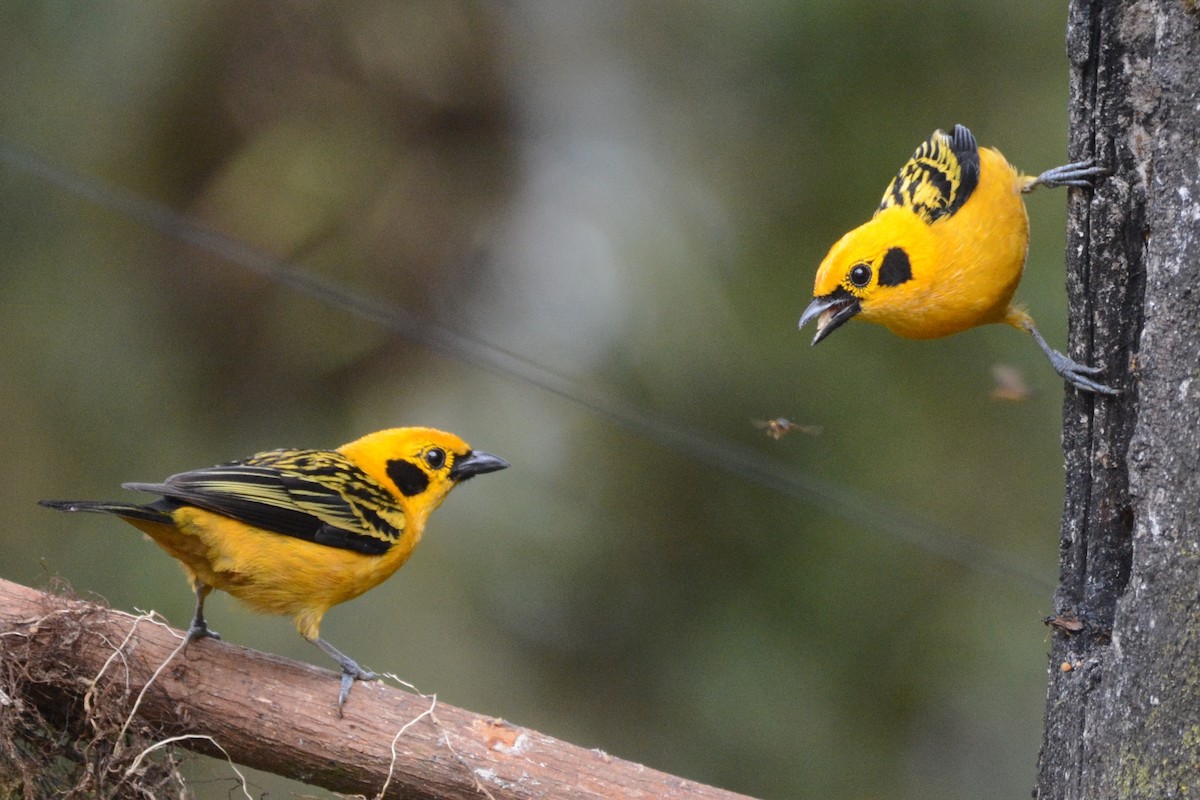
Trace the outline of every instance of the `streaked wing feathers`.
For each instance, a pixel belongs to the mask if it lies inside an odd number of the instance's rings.
[[[930,224],[940,218],[953,215],[966,201],[977,186],[980,172],[980,162],[977,144],[973,134],[964,126],[957,124],[949,136],[940,129],[919,146],[885,191],[879,210],[895,206],[908,208]]]
[[[226,515],[263,529],[335,547],[370,554],[383,554],[400,538],[404,524],[402,512],[386,489],[338,452],[319,450],[279,450],[263,452],[239,461],[177,474],[160,484],[128,483],[125,488],[154,492],[206,510]]]

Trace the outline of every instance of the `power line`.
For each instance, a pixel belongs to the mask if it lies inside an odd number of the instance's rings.
[[[809,502],[843,519],[907,543],[937,557],[997,578],[1016,579],[1039,590],[1053,589],[1053,581],[1046,571],[1009,554],[834,482],[808,475],[780,462],[767,460],[760,452],[735,441],[694,429],[666,415],[637,407],[508,350],[447,327],[276,258],[144,197],[60,166],[0,138],[0,161],[19,171],[36,176],[72,194],[176,240],[182,241],[326,304],[373,323],[433,351],[568,400],[626,430],[690,458],[792,498]]]

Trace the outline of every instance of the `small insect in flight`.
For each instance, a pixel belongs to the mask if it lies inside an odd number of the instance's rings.
[[[799,432],[813,436],[819,435],[822,431],[822,426],[799,424],[782,417],[779,417],[767,420],[753,419],[752,423],[755,427],[765,431],[766,435],[777,441],[792,432]]]

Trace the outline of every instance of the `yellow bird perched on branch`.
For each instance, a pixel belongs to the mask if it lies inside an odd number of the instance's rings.
[[[996,148],[980,148],[968,128],[957,124],[950,135],[938,130],[918,148],[890,184],[873,219],[843,236],[832,248],[816,272],[814,299],[800,318],[799,326],[816,319],[815,345],[853,317],[881,324],[903,338],[924,339],[946,336],[988,323],[1006,323],[1031,334],[1058,374],[1079,390],[1114,395],[1117,391],[1093,379],[1101,370],[1080,364],[1049,347],[1026,312],[1010,304],[1020,279],[1028,250],[1028,220],[1022,196],[1039,185],[1091,187],[1093,178],[1109,173],[1090,159],[1051,169],[1035,178],[1019,174]]]
[[[161,499],[145,505],[95,501],[41,501],[42,505],[64,511],[100,512],[117,516],[144,532],[184,566],[198,600],[187,640],[219,636],[208,628],[203,614],[204,600],[213,589],[223,589],[257,611],[291,616],[300,634],[336,660],[343,671],[337,709],[344,705],[354,680],[372,680],[376,678],[319,636],[320,620],[331,607],[358,596],[390,577],[408,558],[420,540],[428,517],[458,483],[476,475],[504,469],[509,464],[494,455],[472,449],[458,436],[437,430],[413,427],[377,431],[333,450],[273,450],[213,467],[173,475],[161,483],[125,483],[122,487],[162,495]]]

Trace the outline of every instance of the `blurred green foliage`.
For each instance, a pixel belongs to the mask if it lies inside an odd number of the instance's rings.
[[[254,4],[21,2],[0,7],[0,137],[71,171],[163,204],[305,270],[518,354],[628,405],[756,450],[768,461],[971,543],[984,543],[1043,576],[1053,577],[1061,499],[1060,382],[1028,339],[999,326],[933,342],[906,342],[867,324],[852,324],[815,350],[795,327],[821,256],[841,233],[867,219],[893,172],[932,129],[962,122],[1031,173],[1065,161],[1067,65],[1062,46],[1065,9],[1047,2],[479,2],[363,0],[335,5],[279,0]],[[896,531],[861,525],[852,501],[838,509],[795,500],[618,426],[580,404],[422,347],[9,165],[0,170],[0,399],[7,451],[1,467],[3,577],[38,585],[57,575],[121,608],[154,608],[183,625],[192,599],[170,558],[113,520],[57,516],[36,507],[37,498],[118,498],[124,480],[148,480],[275,446],[334,446],[373,429],[409,423],[442,426],[511,461],[513,469],[462,488],[434,518],[424,545],[395,580],[329,615],[323,633],[370,668],[395,672],[442,699],[684,776],[767,798],[1009,798],[1029,791],[1039,742],[1051,588],[996,576],[985,555],[965,566],[913,545]],[[1030,197],[1033,241],[1021,297],[1053,343],[1064,346],[1063,192]],[[208,616],[228,640],[317,661],[285,620],[258,619],[216,598]],[[1024,404],[990,399],[992,364],[1020,366],[1035,392]],[[780,416],[823,426],[824,434],[769,440],[749,420]],[[198,796],[225,797],[232,776],[221,764],[196,765]],[[257,791],[292,786],[255,774]]]

